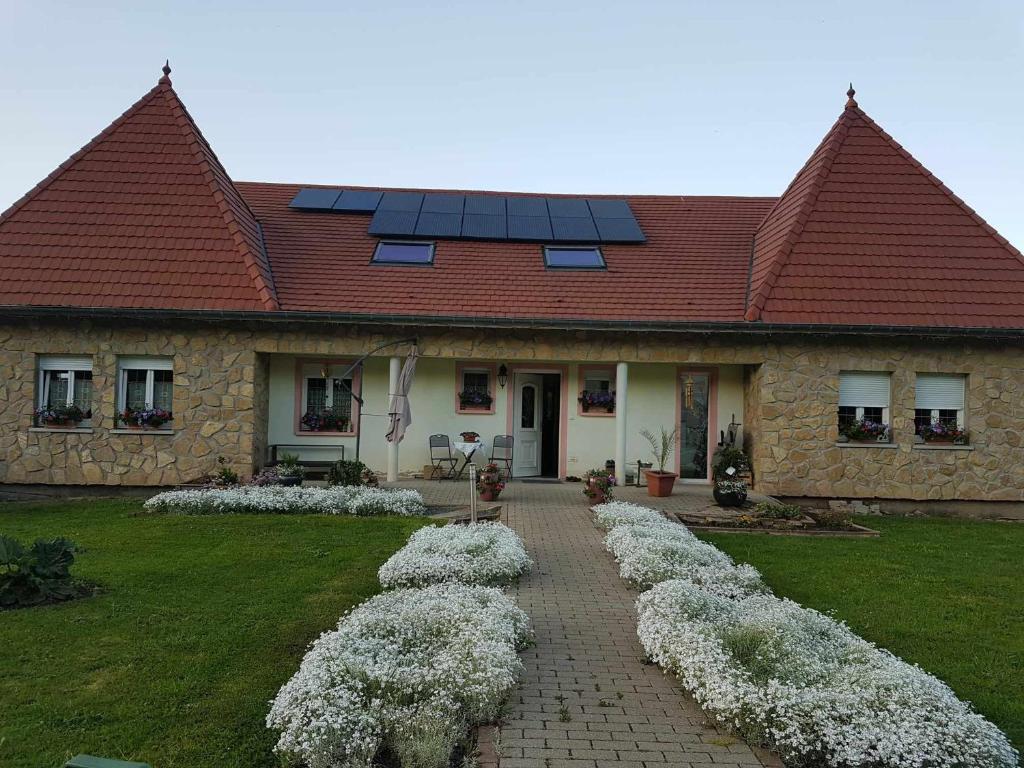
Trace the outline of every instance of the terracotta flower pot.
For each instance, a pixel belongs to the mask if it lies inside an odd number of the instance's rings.
[[[496,501],[498,499],[500,492],[492,488],[488,488],[480,492],[479,496],[480,500],[490,502]]]
[[[672,493],[674,483],[678,476],[674,473],[668,472],[660,472],[652,470],[645,470],[645,474],[647,481],[648,495],[654,497],[669,497]]]
[[[591,505],[603,504],[606,500],[606,495],[603,489],[596,483],[595,479],[592,478],[588,480],[588,485],[590,492],[587,497],[588,501]]]

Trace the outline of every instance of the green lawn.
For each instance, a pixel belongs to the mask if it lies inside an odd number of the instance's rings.
[[[103,594],[65,604],[0,613],[0,764],[8,768],[56,768],[76,752],[149,762],[156,768],[256,768],[279,765],[271,751],[275,738],[263,725],[270,698],[296,670],[309,642],[335,624],[342,611],[378,591],[376,569],[424,521],[398,518],[336,518],[320,516],[135,516],[141,505],[135,501],[89,501],[40,505],[0,504],[0,532],[26,540],[64,534],[84,548],[72,572],[102,586]]]
[[[1024,752],[1024,524],[937,519],[871,518],[857,521],[882,532],[880,539],[820,539],[742,534],[710,534],[701,536],[738,559],[758,567],[776,593],[845,620],[855,632],[939,677],[1005,731],[1018,749]]]

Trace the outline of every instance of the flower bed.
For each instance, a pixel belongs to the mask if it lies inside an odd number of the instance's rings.
[[[528,570],[532,564],[521,539],[513,530],[500,523],[477,523],[468,525],[452,525],[424,528],[413,533],[406,545],[389,559],[379,570],[380,583],[386,588],[418,586],[447,582],[482,585],[500,585],[509,583]]]
[[[191,514],[239,514],[243,513],[274,514],[325,514],[365,516],[387,515],[412,516],[426,514],[426,507],[419,492],[407,489],[385,489],[355,486],[311,487],[253,486],[172,491],[161,493],[148,500],[144,505],[147,510],[157,512]]]
[[[638,598],[638,635],[650,659],[675,674],[708,714],[749,741],[778,751],[788,765],[847,768],[1009,768],[1017,765],[1017,754],[1004,735],[939,680],[855,635],[841,622],[768,593],[756,570],[748,565],[735,566],[726,555],[653,511],[617,502],[595,508],[599,526],[611,528],[605,543],[619,561],[622,575],[643,586],[654,585]]]
[[[655,586],[638,599],[638,635],[650,658],[675,674],[710,716],[738,731],[747,740],[777,750],[789,765],[930,768],[945,766],[984,768],[1010,768],[1017,765],[1017,755],[1004,735],[939,680],[853,634],[845,625],[793,602],[764,594],[734,600],[713,594],[686,580],[673,580]]]
[[[512,690],[522,667],[517,651],[528,639],[528,617],[496,588],[449,584],[419,589],[402,589],[374,597],[341,619],[337,630],[323,634],[311,647],[295,676],[281,688],[267,717],[267,726],[281,733],[276,749],[286,760],[299,761],[311,768],[368,766],[382,753],[401,765],[422,768],[447,766],[454,746],[470,726],[495,718],[503,701]]]

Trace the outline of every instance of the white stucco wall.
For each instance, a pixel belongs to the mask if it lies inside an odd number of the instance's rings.
[[[494,414],[463,414],[456,412],[456,361],[446,359],[420,358],[411,397],[413,420],[399,449],[401,473],[419,472],[428,461],[427,437],[433,433],[446,433],[455,438],[461,431],[477,431],[489,446],[494,435],[507,433],[508,391],[495,385]],[[639,433],[646,428],[657,434],[662,425],[671,430],[677,417],[679,374],[675,364],[630,364],[629,369],[629,397],[627,413],[627,454],[630,465],[638,459],[650,460],[649,447]],[[303,458],[324,459],[338,456],[338,445],[346,446],[346,458],[355,458],[356,437],[321,436],[308,433],[294,434],[296,357],[274,354],[270,367],[270,391],[269,444],[300,444]],[[615,417],[580,415],[577,400],[580,389],[579,364],[569,363],[567,400],[566,473],[579,476],[589,469],[603,467],[606,460],[614,457]],[[388,358],[372,358],[365,364],[362,386],[364,405],[360,418],[360,459],[382,475],[387,465],[385,434],[387,427]],[[734,413],[738,421],[743,422],[743,366],[718,366],[717,429],[724,429]],[[717,442],[717,431],[712,437],[712,443]]]

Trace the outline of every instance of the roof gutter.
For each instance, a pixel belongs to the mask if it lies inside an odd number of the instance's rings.
[[[79,321],[86,319],[104,320],[181,321],[204,323],[235,323],[277,325],[361,325],[480,329],[484,328],[571,331],[596,331],[642,333],[672,333],[714,335],[781,336],[834,336],[940,338],[975,338],[1024,341],[1024,328],[932,327],[885,325],[800,324],[739,321],[720,322],[698,321],[595,320],[577,319],[375,314],[295,311],[246,311],[146,309],[51,306],[0,306],[0,319],[55,319]]]

